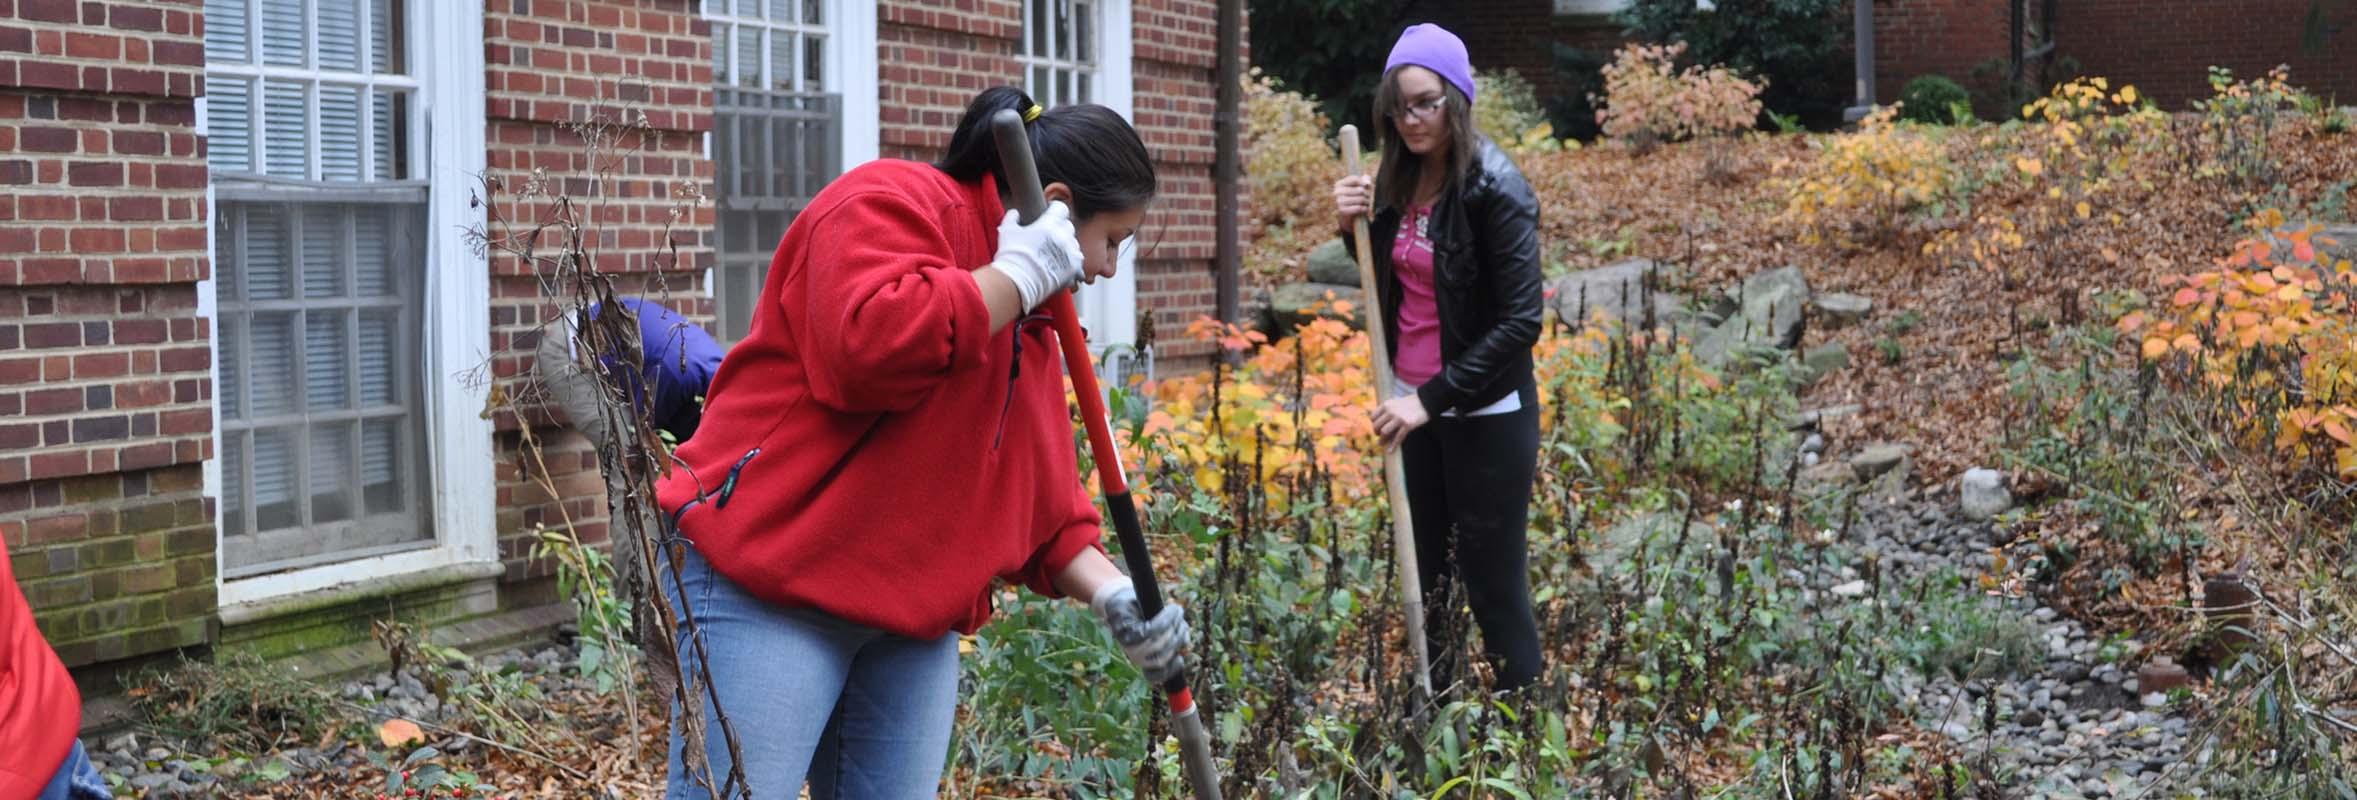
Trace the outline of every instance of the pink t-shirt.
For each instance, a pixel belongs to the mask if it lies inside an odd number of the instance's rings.
[[[1433,209],[1428,204],[1411,210],[1403,219],[1391,253],[1393,265],[1403,291],[1398,313],[1397,352],[1394,363],[1396,378],[1411,387],[1420,386],[1439,375],[1442,369],[1441,339],[1434,285],[1434,251],[1427,232]]]

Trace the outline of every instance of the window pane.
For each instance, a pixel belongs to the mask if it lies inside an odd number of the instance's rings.
[[[792,22],[795,3],[791,0],[768,0],[767,7],[768,15],[772,20],[780,22]]]
[[[1088,103],[1095,102],[1091,87],[1091,75],[1084,72],[1076,75],[1077,91],[1073,102]]]
[[[802,185],[793,195],[804,198],[815,196],[820,189],[835,176],[836,170],[829,153],[829,134],[836,124],[835,119],[830,117],[802,122],[803,140]],[[783,219],[785,215],[773,215]]]
[[[723,294],[721,299],[726,315],[722,333],[730,341],[740,340],[748,334],[753,308],[753,300],[759,288],[753,281],[753,269],[743,265],[722,267]]]
[[[300,525],[296,501],[298,464],[292,438],[286,429],[266,429],[254,431],[252,457],[252,475],[257,529],[264,531]]]
[[[223,517],[221,534],[230,536],[241,535],[246,532],[245,489],[248,470],[245,458],[244,431],[223,431],[219,437],[222,490],[220,501]]]
[[[206,60],[239,64],[250,63],[250,24],[247,0],[207,0],[204,10]]]
[[[761,17],[764,11],[763,4],[764,0],[736,0],[737,12],[738,16]]]
[[[730,43],[733,37],[732,26],[716,22],[712,25],[713,81],[718,84],[727,85],[731,83],[729,74],[730,56]]]
[[[775,158],[768,173],[768,196],[775,198],[788,198],[801,195],[801,187],[797,182],[802,171],[794,167],[794,162],[801,153],[801,141],[808,132],[797,118],[786,116],[776,116],[767,122],[774,138],[768,146],[768,158]]]
[[[252,361],[248,368],[250,399],[254,417],[267,417],[295,413],[296,388],[293,370],[297,357],[293,315],[289,313],[256,313],[250,320],[248,348]]]
[[[310,179],[308,160],[311,141],[305,86],[296,81],[266,80],[264,86],[263,128],[269,135],[265,174],[275,177]]]
[[[357,337],[360,403],[363,408],[388,406],[396,402],[398,364],[395,359],[398,346],[397,312],[387,310],[362,312]]]
[[[361,63],[360,21],[361,17],[360,0],[317,0],[318,22],[317,60],[320,69],[359,71]]]
[[[362,443],[361,474],[366,513],[374,514],[402,511],[407,505],[401,466],[405,459],[399,420],[367,420],[362,427]]]
[[[369,11],[371,19],[370,51],[373,70],[380,74],[401,74],[405,72],[405,60],[400,46],[404,39],[400,34],[402,20],[397,0],[369,0]]]
[[[1029,31],[1027,55],[1044,56],[1049,52],[1049,40],[1050,22],[1048,5],[1055,0],[1027,0],[1029,7],[1028,23]]]
[[[1072,29],[1071,37],[1077,61],[1084,63],[1094,63],[1093,48],[1095,33],[1093,15],[1093,3],[1075,0],[1074,4],[1075,23]]]
[[[237,317],[224,315],[220,324],[218,346],[219,352],[216,395],[225,423],[242,419],[244,415],[243,386],[245,378],[239,353],[245,332]],[[224,443],[235,437],[223,436]],[[233,497],[233,492],[224,497]]]
[[[319,142],[322,178],[329,180],[359,181],[362,177],[362,124],[363,112],[360,89],[356,87],[323,85],[319,88],[320,100],[319,118],[320,130]]]
[[[343,252],[347,207],[321,204],[309,204],[301,207],[300,221],[301,257],[301,277],[304,297],[339,297],[345,294],[345,266]]]
[[[371,123],[374,128],[374,177],[379,180],[400,180],[408,177],[408,128],[407,121],[408,99],[406,94],[391,90],[376,90],[371,103]]]
[[[805,79],[802,87],[804,91],[815,92],[825,91],[826,84],[825,63],[825,41],[823,37],[815,36],[807,36],[802,39],[804,51],[804,71]]]
[[[292,296],[291,284],[294,271],[288,206],[276,204],[244,205],[245,226],[242,261],[229,266],[239,272],[237,280],[246,290],[246,298],[253,300],[285,299]]]
[[[350,409],[350,384],[347,365],[354,352],[346,318],[347,311],[342,309],[324,309],[305,312],[304,371],[306,411],[321,412]]]
[[[735,82],[738,86],[757,87],[763,85],[763,39],[761,30],[752,26],[738,26],[736,43],[737,55]]]
[[[265,64],[281,66],[301,66],[305,64],[304,0],[261,0],[261,32],[263,60]]]
[[[308,431],[309,441],[307,465],[313,524],[342,521],[352,518],[350,493],[356,488],[353,484],[355,423],[337,422],[311,426]]]
[[[1059,60],[1068,60],[1072,57],[1071,46],[1072,32],[1071,5],[1070,0],[1051,0],[1054,7],[1054,25],[1051,34],[1054,44],[1053,56]]]
[[[361,206],[356,209],[353,218],[353,258],[356,276],[356,296],[365,298],[393,296],[399,293],[394,281],[393,244],[391,230],[393,209],[380,206]]]
[[[208,164],[216,172],[248,173],[256,171],[252,158],[253,135],[251,84],[244,80],[208,76],[206,80],[208,140]]]
[[[770,89],[791,90],[796,87],[795,66],[795,41],[798,37],[790,31],[773,29],[770,33],[770,60],[771,78],[767,85]]]
[[[1053,98],[1046,96],[1048,91],[1051,87],[1048,71],[1045,67],[1035,66],[1031,69],[1030,79],[1027,88],[1031,94],[1035,95],[1035,99],[1046,105],[1053,105]]]
[[[804,15],[801,21],[807,25],[815,26],[824,24],[823,5],[822,0],[804,0],[803,9]]]
[[[1055,70],[1055,84],[1056,88],[1053,94],[1052,104],[1061,105],[1074,102],[1071,83],[1072,75],[1069,71],[1061,70]]]

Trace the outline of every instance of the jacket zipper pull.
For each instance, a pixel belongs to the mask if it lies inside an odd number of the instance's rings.
[[[737,485],[742,469],[761,451],[759,447],[755,447],[742,456],[731,468],[726,479],[717,493],[714,504],[716,508],[725,508]]]

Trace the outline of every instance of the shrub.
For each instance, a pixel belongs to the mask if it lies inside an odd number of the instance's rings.
[[[1759,96],[1762,86],[1723,66],[1676,68],[1676,59],[1687,50],[1684,42],[1665,46],[1634,44],[1623,47],[1612,64],[1604,68],[1606,92],[1596,115],[1605,133],[1644,150],[1659,142],[1701,138],[1742,130],[1755,125],[1761,110]]]
[[[1962,86],[1947,78],[1936,74],[1920,76],[1910,81],[1901,93],[1901,118],[1911,122],[1927,124],[1961,124],[1972,118],[1970,94]]]
[[[1954,182],[1955,167],[1940,141],[1913,125],[1893,121],[1895,109],[1884,108],[1865,118],[1859,132],[1819,138],[1812,143],[1820,150],[1818,158],[1781,183],[1786,205],[1783,218],[1801,228],[1801,240],[1813,244],[1830,238],[1846,243],[1864,240],[1887,242],[1896,232],[1903,215],[1945,198]]]
[[[1243,105],[1242,164],[1247,186],[1245,232],[1249,242],[1244,260],[1247,273],[1262,281],[1280,280],[1299,271],[1301,258],[1317,244],[1333,235],[1331,185],[1342,173],[1337,154],[1329,138],[1331,127],[1313,99],[1285,89],[1274,79],[1255,69],[1246,83]]]
[[[1766,109],[1798,116],[1816,128],[1832,128],[1851,98],[1851,4],[1845,0],[1719,0],[1716,11],[1699,11],[1694,0],[1633,0],[1620,19],[1633,34],[1646,42],[1687,44],[1694,61],[1722,65],[1766,81],[1761,97]]]

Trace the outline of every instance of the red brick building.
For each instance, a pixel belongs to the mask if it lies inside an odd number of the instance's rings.
[[[484,255],[466,234],[484,227],[483,178],[511,187],[536,178],[603,190],[600,268],[628,273],[627,286],[659,287],[726,336],[743,330],[770,251],[801,202],[846,168],[876,157],[929,158],[970,95],[991,83],[1023,83],[1046,103],[1097,102],[1131,115],[1158,159],[1166,193],[1122,280],[1089,289],[1082,301],[1097,342],[1131,342],[1137,308],[1151,309],[1167,332],[1212,308],[1212,0],[163,0],[0,0],[0,392],[0,538],[50,640],[96,691],[116,670],[199,647],[304,655],[330,669],[368,657],[366,619],[387,613],[434,620],[442,636],[471,641],[518,634],[562,617],[544,566],[527,559],[533,527],[571,524],[596,541],[606,513],[593,455],[577,435],[535,426],[545,459],[521,457],[531,415],[482,413],[494,392],[513,397],[553,308],[523,263]],[[597,187],[589,157],[569,122],[642,117],[653,133]],[[525,219],[537,209],[503,201],[501,215]],[[671,210],[697,195],[709,199],[675,220]],[[1163,358],[1195,355],[1171,342]]]

